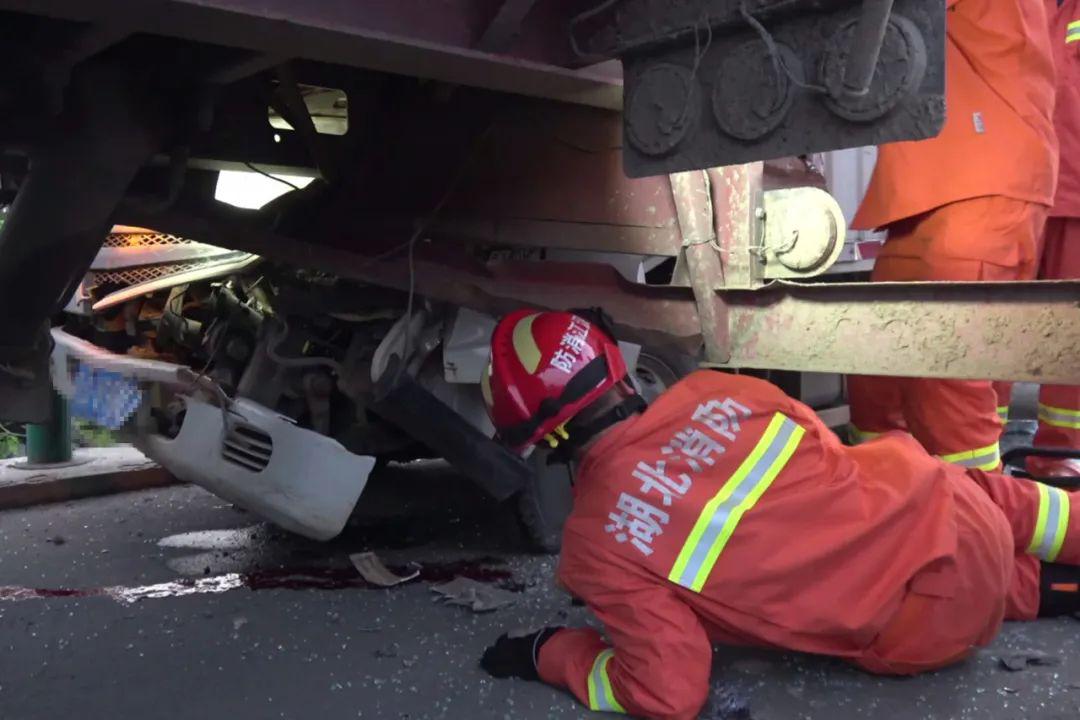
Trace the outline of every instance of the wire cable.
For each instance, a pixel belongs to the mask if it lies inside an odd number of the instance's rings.
[[[11,436],[18,438],[25,438],[25,433],[17,433],[7,428],[4,424],[0,423],[0,434]]]
[[[661,130],[667,134],[672,132],[676,129],[684,126],[694,93],[697,87],[694,81],[700,68],[701,62],[704,56],[708,51],[713,38],[710,20],[707,11],[703,8],[701,20],[705,24],[706,38],[704,46],[701,45],[699,33],[699,22],[693,26],[694,44],[695,48],[694,59],[690,72],[689,79],[684,83],[686,96],[683,109],[677,122],[668,127],[662,127]]]
[[[441,197],[426,218],[418,224],[407,242],[397,248],[408,247],[409,286],[404,328],[405,334],[403,341],[401,361],[395,375],[395,384],[405,369],[411,349],[411,325],[415,293],[415,244],[438,216],[460,183],[475,158],[477,151],[491,132],[495,125],[493,120],[475,139]]]
[[[394,246],[387,250],[374,256],[369,257],[364,262],[357,265],[355,269],[360,269],[371,265],[394,255],[410,246],[414,242],[411,236],[410,239],[406,241]]]
[[[394,378],[396,385],[405,369],[408,358],[411,352],[411,324],[415,292],[415,264],[414,260],[416,236],[409,243],[408,261],[409,277],[409,283],[406,313],[406,319],[401,360]]]
[[[301,190],[301,187],[283,178],[279,177],[259,168],[250,162],[244,162],[244,165],[251,169],[253,171],[259,174],[283,184],[284,184],[295,190]]]
[[[276,363],[284,367],[291,368],[327,367],[340,377],[344,374],[341,364],[329,357],[286,357],[278,354],[277,350],[288,335],[288,324],[283,318],[279,320],[281,328],[267,345],[266,352],[268,357]]]
[[[591,55],[581,49],[577,41],[575,32],[578,25],[610,9],[624,0],[605,0],[604,2],[571,18],[569,22],[569,40],[572,50],[578,57],[585,58],[591,57]]]
[[[747,7],[747,0],[741,0],[739,8],[743,18],[757,33],[766,46],[768,50],[778,82],[785,75],[794,86],[817,93],[829,95],[829,91],[826,87],[806,82],[795,74],[787,65],[773,37],[760,21],[751,14]]]

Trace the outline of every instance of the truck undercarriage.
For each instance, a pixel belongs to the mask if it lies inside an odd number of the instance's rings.
[[[841,253],[846,223],[836,203],[809,178],[772,182],[762,160],[935,135],[944,119],[944,6],[938,0],[622,0],[489,0],[333,2],[148,0],[133,8],[120,0],[0,0],[0,36],[10,56],[0,90],[0,203],[11,205],[0,233],[0,418],[36,422],[50,410],[50,322],[77,291],[111,227],[120,224],[251,254],[273,265],[273,303],[259,301],[259,274],[235,276],[198,300],[235,321],[220,325],[203,366],[218,392],[256,399],[275,385],[266,379],[293,359],[320,371],[292,373],[304,427],[327,436],[333,408],[321,383],[384,416],[441,455],[468,448],[474,478],[507,478],[495,495],[515,492],[528,474],[475,427],[463,437],[440,433],[455,404],[422,382],[427,343],[424,326],[465,309],[491,317],[521,306],[605,309],[621,338],[659,354],[676,353],[725,368],[1080,383],[1080,284],[1071,282],[998,284],[801,282],[826,272]],[[222,169],[314,178],[259,209],[240,209],[214,200]],[[154,316],[185,342],[184,289]],[[354,367],[347,346],[318,366],[344,322],[352,339],[370,334]],[[649,258],[650,273],[631,279],[613,267],[615,257]],[[428,420],[392,415],[414,404]],[[279,393],[262,404],[287,414]],[[265,373],[253,368],[253,356],[270,358]],[[386,344],[395,324],[402,338]]]

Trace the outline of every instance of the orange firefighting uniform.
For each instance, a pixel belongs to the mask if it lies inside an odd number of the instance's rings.
[[[1064,0],[1059,7],[1056,0],[1048,0],[1047,7],[1057,78],[1056,100],[1054,122],[1060,145],[1060,170],[1057,190],[1044,235],[1043,255],[1038,276],[1042,279],[1080,279],[1080,0]],[[1039,426],[1034,445],[1044,447],[1068,447],[1080,449],[1080,386],[1043,385],[1040,390],[1038,415]],[[997,385],[999,413],[1006,420],[1010,395],[1008,384]],[[1029,465],[1037,465],[1038,461],[1029,460]],[[1036,466],[1033,471],[1040,474]]]
[[[857,228],[888,227],[889,235],[871,276],[878,281],[936,280],[941,281],[1034,279],[1038,265],[1040,241],[1048,207],[1053,200],[1057,162],[1057,147],[1051,117],[1054,100],[1054,77],[1044,3],[1027,0],[948,0],[947,19],[946,84],[947,121],[938,138],[882,146],[867,195],[852,225]],[[999,427],[996,395],[990,382],[852,377],[849,384],[853,425],[860,440],[891,429],[909,429],[930,453],[970,467],[989,469],[997,467]]]
[[[1080,564],[1080,496],[1027,481],[963,468],[932,458],[906,433],[891,433],[854,448],[845,447],[811,410],[764,380],[700,370],[674,386],[642,414],[613,428],[589,450],[576,475],[574,507],[565,529],[557,580],[585,603],[605,626],[607,639],[593,629],[561,629],[539,649],[538,670],[543,681],[567,688],[591,709],[678,720],[695,717],[707,697],[713,642],[777,648],[842,657],[874,673],[911,673],[950,664],[994,638],[1004,618],[1033,619],[1038,611],[1040,558]]]

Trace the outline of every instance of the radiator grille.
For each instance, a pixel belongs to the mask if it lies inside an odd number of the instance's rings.
[[[220,260],[211,259],[207,260],[139,266],[111,271],[93,271],[89,272],[90,284],[97,286],[104,285],[115,285],[128,286],[150,281],[215,264]]]
[[[110,233],[102,246],[111,248],[136,247],[174,246],[194,244],[194,241],[186,239],[173,235],[161,233]]]

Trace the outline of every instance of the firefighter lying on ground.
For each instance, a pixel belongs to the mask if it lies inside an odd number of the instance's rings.
[[[522,637],[501,636],[484,654],[480,665],[494,676],[538,679],[569,690],[591,709],[678,720],[696,717],[708,695],[713,643],[767,647],[839,657],[876,674],[911,674],[956,663],[995,637],[1004,619],[1023,620],[1080,611],[1080,493],[946,463],[927,454],[909,434],[891,432],[857,447],[845,447],[810,409],[760,379],[711,371],[694,372],[647,407],[632,388],[618,346],[601,327],[571,313],[519,311],[502,319],[493,335],[491,364],[484,379],[485,398],[501,440],[519,451],[546,440],[575,461],[574,508],[565,526],[557,579],[604,623],[606,638],[593,629],[548,628]]]

